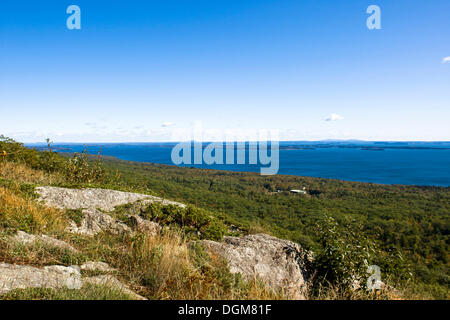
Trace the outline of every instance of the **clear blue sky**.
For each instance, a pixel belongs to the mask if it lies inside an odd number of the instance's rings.
[[[77,0],[39,1],[1,0],[0,5],[0,132],[26,142],[41,141],[48,136],[55,141],[89,142],[112,141],[153,141],[170,140],[172,130],[191,127],[195,121],[202,121],[204,128],[280,129],[281,140],[354,139],[381,140],[450,140],[450,61],[444,62],[450,55],[450,0],[345,0],[211,0],[107,1]],[[368,30],[366,9],[371,3],[381,7],[382,30]],[[68,30],[66,8],[74,3],[81,8],[81,30]]]

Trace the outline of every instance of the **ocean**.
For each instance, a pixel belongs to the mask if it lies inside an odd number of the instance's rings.
[[[318,142],[296,141],[294,142],[281,142],[279,154],[279,169],[278,174],[328,178],[344,180],[385,184],[440,186],[450,187],[450,142],[374,142],[352,141],[324,141]],[[53,150],[59,152],[82,152],[85,148],[89,154],[96,154],[101,151],[102,155],[115,157],[119,159],[125,160],[173,165],[171,158],[173,143],[91,143],[85,144],[59,143],[52,146]],[[212,165],[202,164],[198,165],[184,165],[192,167],[247,172],[260,172],[261,165],[216,164]],[[41,149],[46,147],[42,144],[26,144],[26,146]],[[248,145],[246,149],[248,156]]]

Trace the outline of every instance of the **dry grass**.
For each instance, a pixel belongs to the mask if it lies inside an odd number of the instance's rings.
[[[248,232],[248,234],[257,234],[261,233],[270,234],[269,230],[265,226],[261,224],[259,220],[250,225]]]
[[[259,280],[245,281],[240,276],[231,274],[224,260],[205,251],[202,246],[193,245],[186,242],[181,232],[172,230],[167,230],[158,236],[152,236],[140,234],[134,237],[120,237],[102,234],[81,244],[82,250],[93,260],[102,260],[119,270],[118,276],[139,294],[151,299],[179,300],[184,299],[190,300],[205,299],[252,299],[257,300],[280,299],[284,297],[280,294],[273,292]]]
[[[56,173],[47,173],[41,170],[37,170],[30,168],[24,164],[16,163],[12,162],[0,161],[0,178],[9,180],[13,180],[19,183],[27,183],[44,184],[48,185],[60,183],[64,181],[63,177]]]
[[[337,286],[330,285],[324,286],[323,285],[318,288],[314,295],[309,298],[315,300],[401,300],[410,299],[405,296],[404,291],[393,287],[387,284],[382,290],[369,291],[361,290],[352,290],[348,288],[344,288]]]
[[[8,228],[20,230],[30,233],[44,233],[48,234],[58,232],[63,232],[67,222],[64,213],[60,210],[45,207],[31,200],[27,200],[13,193],[8,189],[0,187],[0,228]]]
[[[23,244],[7,240],[8,239],[2,240],[0,237],[0,261],[6,263],[24,265],[30,265],[38,267],[50,265],[65,265],[63,266],[79,265],[83,263],[87,260],[86,256],[80,253],[73,252],[68,249],[47,245],[38,241],[31,244]]]
[[[132,276],[131,281],[142,284],[149,288],[153,295],[165,299],[170,299],[172,294],[167,291],[179,291],[183,288],[180,286],[188,275],[190,262],[188,248],[180,236],[173,232],[169,232],[161,236],[153,237],[142,235],[129,243],[129,254],[121,262],[121,269]]]
[[[433,295],[429,288],[423,288],[423,284],[411,283],[395,283],[394,288],[390,290],[390,299],[393,300],[435,300],[437,294],[442,295],[442,293],[436,293],[436,295]],[[450,299],[448,294],[446,300]]]
[[[61,289],[34,288],[22,289],[16,289],[0,296],[0,300],[133,300],[128,295],[119,290],[107,286],[93,285],[85,285],[80,289],[69,289],[65,288]]]

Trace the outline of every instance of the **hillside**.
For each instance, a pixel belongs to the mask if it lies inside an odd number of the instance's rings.
[[[303,249],[314,252],[315,276],[309,298],[375,298],[362,292],[349,291],[349,277],[365,274],[363,261],[380,266],[383,281],[397,290],[377,295],[376,298],[448,298],[449,275],[448,271],[450,192],[449,188],[380,185],[288,176],[263,177],[256,174],[193,169],[122,161],[108,158],[88,159],[84,154],[64,157],[49,151],[40,152],[28,149],[4,137],[0,143],[0,152],[4,151],[0,165],[1,191],[0,231],[5,238],[18,230],[37,235],[45,234],[67,242],[81,252],[81,257],[58,253],[42,248],[12,248],[2,240],[0,255],[5,263],[27,264],[39,267],[52,264],[79,265],[91,261],[105,261],[119,272],[117,277],[144,297],[160,299],[236,298],[240,299],[281,298],[283,294],[267,287],[264,281],[249,282],[230,273],[229,263],[206,252],[204,247],[193,249],[187,244],[200,240],[221,241],[224,236],[244,236],[248,234],[265,233],[300,244]],[[83,217],[78,209],[47,208],[36,202],[35,187],[47,185],[74,188],[91,187],[135,192],[180,202],[190,206],[182,210],[175,206],[152,205],[142,212],[142,217],[162,226],[164,231],[157,236],[127,237],[104,232],[88,237],[67,233],[67,225]],[[67,297],[69,293],[50,293],[46,292],[10,294],[7,298],[33,294],[43,297]],[[130,208],[126,205],[114,208],[113,218],[123,218]],[[184,252],[186,258],[176,262],[171,259],[174,250]],[[287,190],[304,188],[308,191],[307,195],[291,194]],[[123,255],[124,248],[129,248],[127,255]],[[89,297],[86,291],[82,298]]]
[[[380,266],[386,275],[398,279],[407,280],[418,292],[440,298],[448,298],[449,272],[450,188],[418,186],[385,185],[293,176],[282,176],[262,177],[257,174],[181,168],[154,164],[133,163],[109,159],[105,161],[106,167],[117,172],[125,183],[133,188],[154,190],[158,194],[172,199],[189,203],[221,213],[224,219],[251,231],[262,231],[297,242],[306,248],[317,250],[320,246],[320,238],[318,228],[323,222],[325,216],[332,216],[340,226],[340,233],[355,232],[358,237],[371,240],[378,248],[379,254],[374,263]],[[309,194],[305,196],[293,194],[287,191],[293,189],[302,189],[304,186]]]

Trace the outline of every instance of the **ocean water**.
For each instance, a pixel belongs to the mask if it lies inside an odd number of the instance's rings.
[[[440,142],[428,143],[424,142],[404,143],[380,142],[356,142],[280,142],[279,161],[279,174],[329,178],[352,181],[368,182],[384,184],[425,185],[450,187],[450,142]],[[87,144],[56,144],[52,146],[56,152],[81,152],[86,148],[88,153],[97,154],[101,149],[101,154],[125,160],[173,165],[171,158],[173,143],[110,143],[98,144],[91,143]],[[191,167],[248,172],[260,172],[261,165],[217,165],[202,165],[186,165]],[[46,148],[41,144],[27,144],[27,146],[39,149]],[[248,145],[245,150],[248,158]]]

